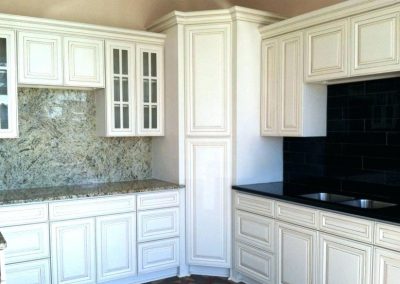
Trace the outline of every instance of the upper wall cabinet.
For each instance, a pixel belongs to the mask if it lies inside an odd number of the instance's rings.
[[[104,87],[104,40],[88,39],[73,37],[64,37],[64,53],[65,61],[64,84],[69,86],[92,87],[96,87],[100,88]]]
[[[138,44],[136,53],[137,55],[137,90],[138,95],[137,104],[137,111],[138,115],[137,124],[137,134],[143,136],[160,136],[164,135],[164,96],[163,67],[163,47],[143,44]]]
[[[231,24],[213,24],[211,25],[189,25],[185,27],[185,62],[187,110],[186,116],[187,122],[187,135],[192,136],[228,136],[231,132],[231,122],[230,124],[231,109]]]
[[[55,85],[63,85],[62,41],[62,37],[57,35],[39,33],[29,32],[18,32],[18,83],[23,84]]]
[[[347,51],[348,47],[348,20],[344,19],[323,25],[319,25],[306,30],[305,37],[306,41],[305,60],[305,78],[307,82],[316,81],[335,79],[348,76],[348,55]]]
[[[0,138],[16,138],[18,135],[17,103],[16,60],[15,31],[4,29],[0,29]]]
[[[399,56],[400,50],[400,28],[399,7],[375,11],[351,18],[352,38],[352,64],[351,75],[366,75],[400,70],[400,60]]]

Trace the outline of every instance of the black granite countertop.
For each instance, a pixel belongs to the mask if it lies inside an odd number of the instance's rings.
[[[154,179],[149,179],[145,180],[141,180],[121,182],[104,183],[80,185],[63,186],[39,188],[14,190],[4,190],[0,191],[0,205],[35,202],[70,199],[89,197],[96,197],[121,194],[128,194],[140,192],[159,191],[183,188],[184,187],[176,184]]]
[[[0,231],[0,250],[4,250],[7,246],[7,245],[6,241]]]
[[[369,218],[385,221],[400,223],[400,205],[379,209],[369,209],[359,208],[341,204],[311,199],[299,196],[301,194],[316,192],[318,191],[306,191],[298,188],[294,185],[288,184],[281,182],[275,182],[271,183],[266,183],[232,186],[235,190],[254,194],[297,203],[335,211],[347,213]],[[357,198],[365,198],[365,196],[355,195],[351,195]],[[335,192],[334,193],[343,194],[345,193]]]

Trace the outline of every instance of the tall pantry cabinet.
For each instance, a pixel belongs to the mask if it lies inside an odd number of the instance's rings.
[[[165,75],[165,117],[167,117],[164,137],[153,139],[152,151],[154,156],[153,177],[186,185],[186,255],[189,271],[181,271],[182,276],[186,273],[217,275],[227,276],[230,272],[231,262],[231,186],[233,182],[260,182],[281,180],[281,138],[266,139],[259,136],[260,66],[260,45],[261,41],[258,26],[270,24],[282,18],[269,13],[234,6],[232,9],[184,13],[175,11],[163,17],[150,27],[152,31],[166,33],[167,37],[165,45],[165,66],[168,71]],[[242,145],[236,142],[238,137],[246,136]],[[244,168],[249,171],[254,170],[253,176],[243,172]],[[242,36],[249,40],[248,44],[243,44]],[[237,166],[236,160],[246,161]],[[258,122],[254,125],[249,125],[248,121]]]

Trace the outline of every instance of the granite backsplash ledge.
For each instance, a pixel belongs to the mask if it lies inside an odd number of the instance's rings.
[[[18,189],[92,183],[126,181],[151,178],[151,138],[136,137],[122,138],[112,138],[98,137],[96,133],[95,116],[95,95],[93,91],[20,88],[18,92],[19,108],[19,129],[20,137],[16,139],[0,139],[0,190]]]

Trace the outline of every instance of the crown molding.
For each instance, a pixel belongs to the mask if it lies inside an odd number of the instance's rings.
[[[232,8],[226,9],[212,10],[189,12],[174,11],[165,15],[154,22],[154,23],[147,27],[147,30],[154,32],[163,32],[173,26],[181,24],[183,25],[190,24],[198,24],[219,23],[237,21],[244,21],[256,23],[263,25],[267,25],[285,19],[285,17],[273,13],[237,6],[233,6]]]
[[[279,22],[263,27],[259,28],[262,38],[268,38],[294,31],[304,29],[316,25],[352,16],[361,13],[389,6],[400,3],[400,0],[349,0],[347,1],[304,14]]]
[[[141,31],[97,25],[88,24],[66,21],[15,15],[5,14],[0,13],[0,27],[10,29],[43,32],[52,32],[75,36],[92,37],[96,37],[104,39],[123,40],[130,40],[138,42],[157,44],[162,44],[165,40],[165,35],[145,31]]]

